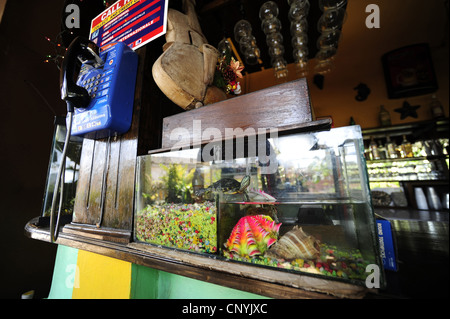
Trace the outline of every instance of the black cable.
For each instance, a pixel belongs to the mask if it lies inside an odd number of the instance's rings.
[[[63,196],[64,186],[64,180],[62,180],[60,194],[60,198],[57,218],[55,226],[55,212],[56,202],[58,195],[58,191],[61,180],[64,178],[63,172],[65,172],[65,166],[67,151],[71,134],[71,130],[73,117],[73,112],[68,112],[68,125],[66,131],[66,135],[63,149],[62,154],[62,160],[58,172],[56,179],[53,195],[51,208],[50,215],[50,237],[52,244],[57,240],[59,229],[59,223],[62,207]]]

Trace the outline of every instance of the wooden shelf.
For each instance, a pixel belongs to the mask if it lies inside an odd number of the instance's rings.
[[[396,137],[400,137],[403,135],[411,136],[415,139],[424,137],[425,139],[430,138],[434,138],[442,136],[448,137],[449,127],[449,119],[447,118],[434,120],[424,121],[395,125],[384,127],[368,128],[362,130],[363,138],[366,140],[370,140],[371,136],[375,139],[384,139],[388,134],[391,138]]]
[[[414,161],[421,161],[426,160],[431,161],[444,159],[448,159],[450,155],[442,155],[440,156],[423,156],[419,157],[399,158],[392,158],[373,160],[366,160],[367,164],[376,163],[381,163],[396,162],[400,162],[405,161],[403,162]]]

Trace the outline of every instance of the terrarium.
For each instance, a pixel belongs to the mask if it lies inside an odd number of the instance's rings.
[[[296,273],[329,278],[364,285],[368,274],[366,270],[368,265],[375,265],[382,269],[375,219],[371,202],[361,131],[359,126],[350,126],[323,131],[290,134],[254,141],[259,146],[252,146],[252,139],[246,140],[243,152],[237,151],[236,144],[230,153],[225,143],[169,152],[154,153],[138,157],[135,214],[135,241],[187,251],[230,261]]]
[[[48,169],[46,185],[43,203],[42,214],[39,223],[47,223],[50,216],[52,201],[55,191],[58,196],[57,202],[62,204],[61,211],[61,224],[71,220],[73,209],[77,183],[79,174],[82,144],[83,138],[72,136],[69,141],[66,157],[65,166],[63,171],[64,179],[62,200],[60,202],[60,192],[55,190],[55,186],[59,168],[62,162],[62,155],[66,133],[66,127],[65,118],[60,117],[56,117]]]

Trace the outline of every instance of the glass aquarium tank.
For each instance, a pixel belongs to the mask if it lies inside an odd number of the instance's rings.
[[[67,152],[64,173],[63,195],[61,212],[62,224],[66,220],[70,221],[72,216],[77,184],[79,175],[81,151],[83,139],[75,136],[71,136]],[[52,144],[48,169],[46,185],[43,203],[42,214],[40,219],[40,223],[47,223],[50,216],[52,201],[55,190],[55,186],[59,168],[62,161],[62,155],[66,133],[66,128],[65,117],[56,117]],[[59,204],[59,197],[57,201]],[[58,192],[58,197],[60,193]]]
[[[254,152],[231,152],[235,156],[227,157],[226,145],[221,145],[152,154],[138,157],[135,215],[135,241],[199,253],[230,261],[285,271],[329,278],[364,285],[367,276],[366,267],[371,264],[382,267],[366,167],[361,129],[358,125],[322,131],[294,134],[265,139],[265,146]],[[216,155],[209,156],[212,149]]]

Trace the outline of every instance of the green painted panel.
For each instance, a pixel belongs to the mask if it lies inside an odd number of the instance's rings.
[[[265,297],[258,295],[222,286],[201,281],[178,275],[173,274],[166,272],[157,270],[143,266],[133,264],[132,269],[132,277],[131,298],[140,299],[256,299]]]
[[[72,293],[75,282],[74,283],[77,266],[78,249],[73,248],[61,245],[58,245],[57,251],[53,275],[52,279],[52,283],[48,299],[72,299]]]

